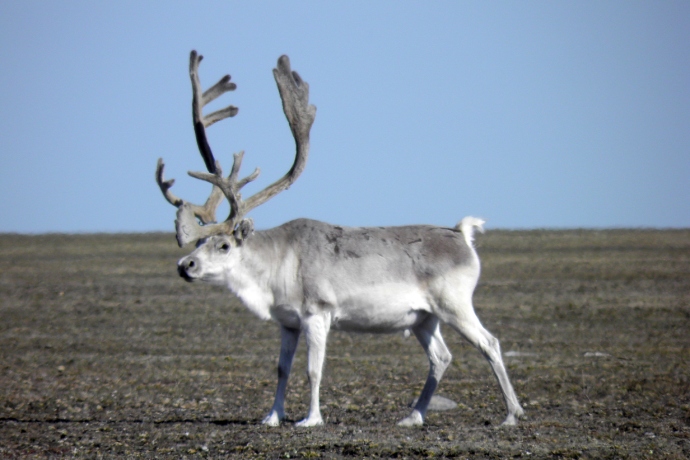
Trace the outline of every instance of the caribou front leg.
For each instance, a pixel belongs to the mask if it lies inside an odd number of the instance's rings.
[[[311,397],[310,406],[307,418],[297,423],[296,426],[303,427],[309,427],[324,424],[320,411],[319,392],[323,366],[325,358],[327,338],[330,328],[330,315],[326,313],[317,313],[304,318],[302,322],[302,328],[305,333],[307,348],[307,369],[311,390]]]
[[[278,382],[273,406],[267,417],[263,420],[263,424],[271,426],[278,426],[280,421],[284,419],[284,403],[287,384],[299,338],[300,330],[296,329],[291,329],[281,326],[281,348],[278,367]]]

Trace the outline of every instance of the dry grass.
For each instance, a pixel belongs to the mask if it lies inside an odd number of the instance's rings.
[[[276,325],[256,320],[223,289],[185,283],[176,276],[175,262],[183,253],[168,234],[45,236],[0,235],[0,458],[51,457],[139,457],[374,458],[456,457],[461,458],[690,458],[690,231],[612,230],[608,231],[493,231],[477,239],[484,272],[475,296],[477,310],[487,328],[500,338],[511,377],[529,418],[511,430],[498,428],[504,410],[496,382],[479,353],[448,329],[444,335],[455,358],[439,387],[439,393],[460,403],[457,410],[430,414],[423,429],[401,429],[394,423],[407,414],[409,401],[419,392],[427,373],[426,358],[416,341],[398,336],[353,335],[335,332],[331,335],[321,398],[326,425],[312,429],[296,429],[289,423],[275,429],[258,425],[271,406],[279,344]],[[306,415],[308,396],[303,343],[290,381],[287,404],[288,417],[294,421]]]

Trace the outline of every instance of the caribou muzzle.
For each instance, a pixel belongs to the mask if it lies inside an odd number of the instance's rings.
[[[178,262],[178,271],[179,275],[187,281],[192,282],[198,278],[198,274],[200,270],[200,263],[197,257],[189,256],[182,259]]]

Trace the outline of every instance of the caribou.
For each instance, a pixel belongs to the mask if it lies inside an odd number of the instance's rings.
[[[208,172],[188,172],[191,177],[213,184],[212,191],[204,205],[196,205],[175,196],[170,190],[174,180],[164,180],[164,162],[159,158],[156,170],[156,180],[166,200],[177,207],[176,236],[180,248],[195,242],[196,249],[178,262],[178,274],[188,282],[199,281],[227,286],[259,319],[277,321],[280,330],[281,346],[278,363],[278,380],[273,405],[262,423],[275,427],[285,418],[284,401],[288,379],[300,335],[304,334],[307,351],[307,371],[311,394],[308,414],[296,426],[309,427],[324,424],[318,400],[329,330],[377,333],[412,331],[427,355],[430,367],[425,384],[409,415],[398,423],[403,426],[422,425],[433,395],[452,357],[441,334],[441,324],[447,324],[478,349],[488,361],[500,387],[507,411],[503,425],[513,425],[524,414],[503,363],[499,341],[484,328],[474,311],[472,297],[480,275],[480,262],[473,243],[474,233],[483,230],[484,220],[467,216],[452,228],[423,225],[357,228],[334,225],[309,219],[297,219],[267,230],[256,230],[247,213],[291,186],[304,170],[309,152],[309,137],[317,108],[309,103],[309,85],[292,69],[288,56],[281,56],[273,72],[285,114],[296,144],[295,162],[283,177],[245,200],[240,190],[259,175],[259,169],[240,180],[239,174],[244,152],[235,154],[230,174],[225,177],[208,144],[206,129],[214,123],[237,114],[239,110],[232,105],[204,116],[203,106],[236,87],[228,74],[206,91],[202,91],[198,71],[202,56],[192,50],[189,66],[193,97],[192,102],[193,125],[197,143]],[[225,221],[216,223],[216,209],[224,198],[230,203],[230,213]]]

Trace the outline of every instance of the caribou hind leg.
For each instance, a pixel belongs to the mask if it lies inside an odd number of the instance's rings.
[[[433,395],[446,369],[451,362],[452,356],[443,339],[440,330],[440,323],[438,318],[430,314],[426,320],[412,329],[412,330],[425,351],[429,360],[430,366],[429,373],[421,394],[410,415],[397,424],[401,426],[417,426],[422,424]]]
[[[482,353],[489,363],[500,387],[507,410],[507,416],[502,425],[515,425],[524,412],[520,404],[507,374],[502,358],[499,340],[484,328],[474,311],[471,300],[462,304],[461,308],[453,314],[447,316],[444,320]]]

